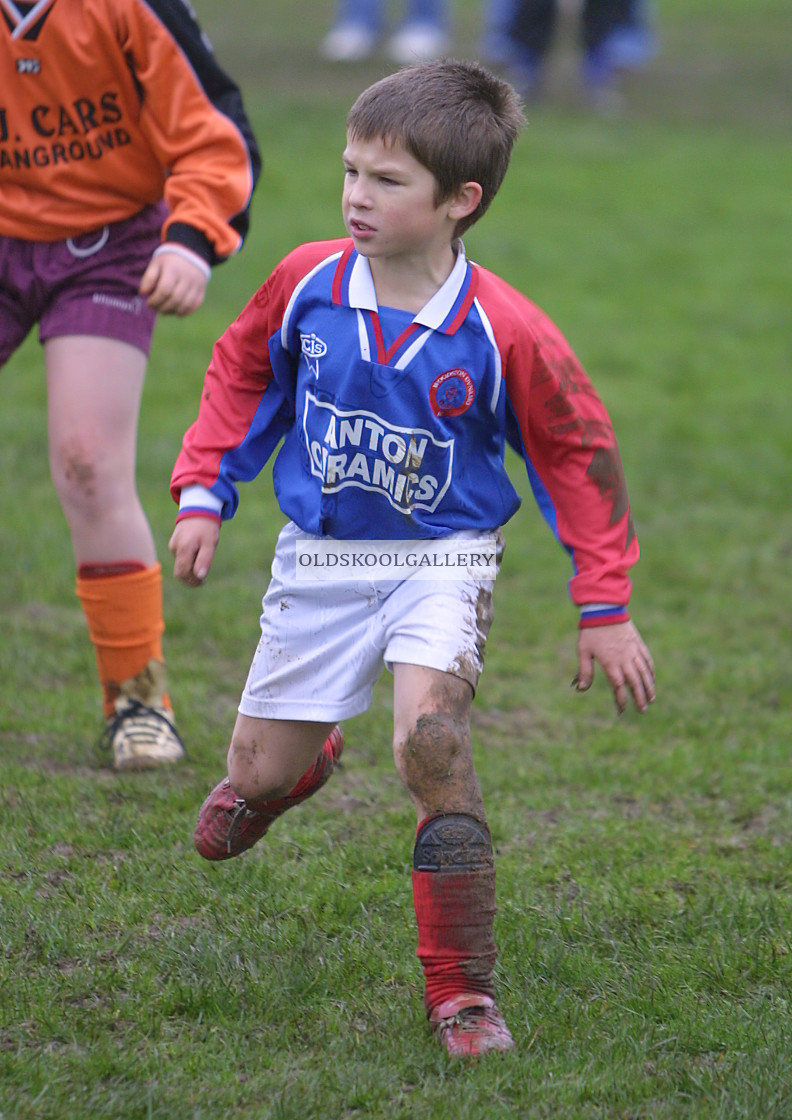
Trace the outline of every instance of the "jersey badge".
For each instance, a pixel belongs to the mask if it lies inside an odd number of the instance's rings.
[[[456,417],[467,411],[475,400],[475,386],[469,373],[461,368],[453,368],[438,375],[431,384],[429,391],[430,404],[435,415],[439,417]]]

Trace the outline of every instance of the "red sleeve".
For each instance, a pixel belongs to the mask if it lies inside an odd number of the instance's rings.
[[[639,548],[633,525],[620,454],[609,414],[561,331],[535,306],[515,292],[505,333],[507,340],[502,353],[508,398],[520,431],[524,457],[545,513],[572,557],[574,569],[569,591],[575,604],[603,603],[627,605],[632,587],[627,571],[638,560]]]
[[[269,351],[269,339],[278,328],[279,299],[272,297],[277,285],[277,269],[251,299],[238,317],[216,342],[206,374],[197,418],[187,431],[171,477],[171,493],[177,503],[183,487],[200,484],[210,490],[224,503],[223,517],[231,517],[237,505],[236,482],[251,479],[257,475],[282,436],[287,397],[282,386],[275,381]]]

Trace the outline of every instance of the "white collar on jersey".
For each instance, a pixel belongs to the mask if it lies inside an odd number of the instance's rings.
[[[413,321],[417,324],[437,330],[444,323],[456,301],[467,278],[467,261],[464,246],[461,241],[457,241],[457,255],[455,264],[448,278],[442,286],[414,317]],[[348,294],[350,307],[377,312],[378,308],[373,280],[368,259],[357,253],[350,276]]]

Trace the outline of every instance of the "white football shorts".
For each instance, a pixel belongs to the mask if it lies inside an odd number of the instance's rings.
[[[271,581],[262,602],[261,635],[239,706],[241,714],[257,718],[337,722],[365,712],[371,703],[373,687],[384,667],[391,670],[396,662],[442,670],[467,680],[475,691],[483,665],[484,650],[493,615],[493,578],[478,579],[462,574],[443,579],[410,577],[402,580],[308,580],[298,569],[299,550],[322,538],[311,537],[289,521],[280,532],[271,568]],[[453,541],[497,541],[497,568],[503,548],[500,531],[454,533]]]

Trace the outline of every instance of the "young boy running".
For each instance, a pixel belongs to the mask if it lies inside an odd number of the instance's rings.
[[[138,415],[156,313],[188,315],[201,305],[212,267],[239,250],[247,230],[249,205],[260,167],[258,148],[235,85],[220,66],[184,0],[39,0],[21,4],[3,0],[0,41],[0,368],[38,322],[46,367],[51,475],[70,530],[77,569],[77,591],[95,650],[105,721],[103,739],[116,770],[139,769],[177,762],[185,752],[174,724],[162,653],[163,616],[161,574],[152,533],[138,497],[135,478]]]
[[[365,90],[348,114],[342,211],[349,238],[300,246],[285,258],[215,345],[197,420],[188,431],[171,482],[180,510],[171,543],[177,577],[194,586],[206,580],[224,520],[237,509],[237,481],[252,479],[283,439],[273,470],[278,503],[289,521],[280,533],[261,619],[262,630],[228,751],[228,776],[210,793],[199,814],[195,837],[198,853],[214,861],[238,855],[257,841],[279,814],[314,793],[329,777],[344,745],[338,723],[366,710],[384,664],[394,675],[394,764],[417,812],[412,883],[428,1019],[450,1055],[510,1049],[514,1042],[494,999],[495,878],[492,846],[471,749],[470,712],[492,615],[492,581],[475,577],[346,582],[304,578],[302,564],[327,546],[361,555],[352,542],[409,542],[408,549],[485,550],[521,504],[502,461],[507,440],[523,456],[539,505],[574,561],[571,596],[580,609],[578,688],[587,689],[599,660],[623,710],[630,694],[640,712],[655,698],[652,659],[626,611],[631,587],[627,572],[638,556],[617,446],[607,413],[562,335],[538,308],[496,276],[467,260],[459,236],[485,212],[503,179],[523,116],[513,88],[472,62],[438,61],[405,68]]]

